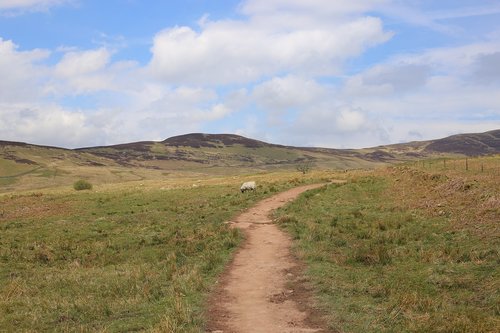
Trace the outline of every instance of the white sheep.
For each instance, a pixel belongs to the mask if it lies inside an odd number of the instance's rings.
[[[240,189],[243,194],[245,191],[252,190],[252,191],[256,189],[256,182],[254,181],[249,181],[251,182],[246,182],[241,185]]]

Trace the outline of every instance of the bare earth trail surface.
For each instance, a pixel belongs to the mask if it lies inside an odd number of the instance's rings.
[[[240,333],[250,332],[255,333],[285,333],[326,332],[310,322],[310,312],[304,309],[304,302],[296,301],[299,290],[290,289],[290,283],[296,278],[295,273],[297,264],[290,252],[291,239],[274,224],[268,216],[272,211],[295,199],[302,192],[323,186],[325,184],[314,184],[295,188],[266,199],[240,215],[230,223],[244,231],[246,236],[246,241],[244,245],[236,254],[232,263],[221,280],[218,289],[213,296],[208,314],[209,318],[207,332]]]

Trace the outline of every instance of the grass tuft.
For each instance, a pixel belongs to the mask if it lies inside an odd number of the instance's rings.
[[[73,184],[73,188],[78,191],[83,190],[89,190],[93,187],[91,183],[85,180],[78,180]]]

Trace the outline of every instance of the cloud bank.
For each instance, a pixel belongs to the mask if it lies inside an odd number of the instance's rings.
[[[500,39],[494,36],[455,45],[424,48],[411,52],[391,48],[384,57],[370,58],[370,53],[390,47],[399,32],[398,28],[417,24],[446,34],[455,28],[442,29],[442,15],[425,13],[422,9],[405,7],[397,0],[357,1],[248,0],[240,3],[236,17],[214,20],[204,16],[196,26],[171,26],[156,32],[152,38],[149,60],[143,63],[133,60],[116,60],[120,50],[107,47],[20,50],[15,41],[0,39],[0,139],[72,147],[108,144],[141,140],[160,140],[169,136],[197,131],[231,132],[283,144],[335,147],[363,147],[410,140],[439,137],[460,132],[482,131],[500,127]],[[0,1],[0,9],[45,8],[61,4],[67,1]],[[460,17],[495,12],[492,8],[481,7],[454,13]],[[400,23],[390,29],[384,24],[387,20]],[[354,62],[364,60],[362,66],[353,66]]]

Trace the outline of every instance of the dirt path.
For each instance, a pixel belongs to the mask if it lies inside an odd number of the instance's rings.
[[[297,265],[290,253],[291,239],[272,222],[268,216],[272,211],[295,199],[301,192],[322,186],[322,184],[297,187],[264,200],[239,216],[232,222],[234,226],[244,230],[247,239],[243,247],[237,252],[231,265],[223,276],[218,289],[212,298],[209,314],[208,332],[239,333],[249,332],[256,333],[282,333],[325,332],[308,322],[308,311],[303,311],[304,304],[299,305],[296,301],[300,287],[289,289],[291,284],[297,279],[294,269]]]

